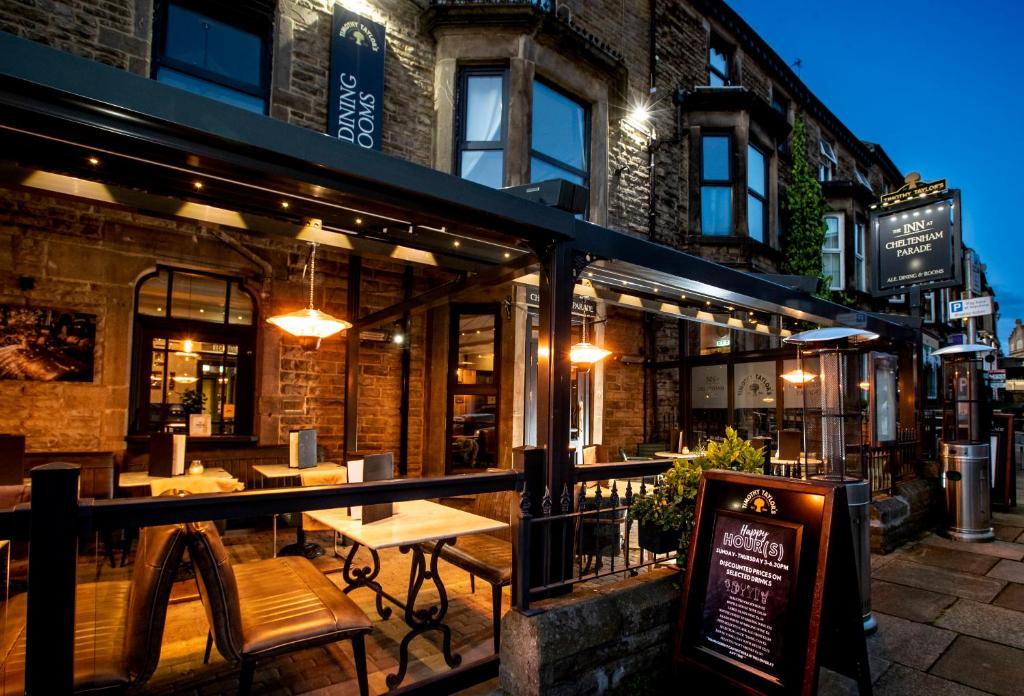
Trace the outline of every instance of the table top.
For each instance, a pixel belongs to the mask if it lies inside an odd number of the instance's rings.
[[[803,454],[797,459],[783,459],[775,455],[771,456],[771,461],[773,464],[792,463],[796,462],[802,464],[806,463],[813,464],[821,464],[822,462],[820,458],[812,456],[805,457]]]
[[[302,468],[296,468],[290,467],[286,464],[261,464],[252,466],[253,470],[265,478],[282,478],[299,477],[301,472],[327,471],[339,468],[342,465],[332,462],[321,462],[312,467]]]
[[[170,479],[189,478],[234,479],[234,477],[225,469],[218,467],[207,467],[202,474],[196,475],[188,474],[184,474],[179,477],[163,477],[151,476],[145,471],[129,471],[121,472],[119,476],[119,486],[123,488],[138,487],[148,486],[155,480],[161,481]]]
[[[685,459],[695,459],[702,455],[691,452],[687,453],[669,452],[664,451],[662,452],[656,452],[655,455],[660,458]]]
[[[347,508],[305,511],[306,515],[366,547],[376,549],[410,545],[440,539],[501,530],[510,527],[505,523],[428,501],[416,500],[395,503],[392,517],[365,524],[349,516]]]

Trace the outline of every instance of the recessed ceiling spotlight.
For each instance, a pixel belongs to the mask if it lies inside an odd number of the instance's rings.
[[[504,258],[510,258],[510,252],[507,251],[503,253]]]
[[[363,219],[359,217],[358,216],[355,220],[355,222],[358,226],[359,225],[363,224]]]
[[[203,182],[198,180],[197,180],[193,182],[193,187],[197,190],[202,190],[204,186]]]
[[[291,206],[290,205],[289,201],[285,200],[281,201],[280,205],[282,209],[287,209]]]
[[[100,162],[99,158],[94,156],[90,156],[87,160],[90,165],[95,166],[99,165],[101,163]]]
[[[458,247],[460,246],[460,241],[458,240],[454,240],[453,242],[453,246]]]

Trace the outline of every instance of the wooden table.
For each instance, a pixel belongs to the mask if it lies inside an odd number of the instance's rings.
[[[656,452],[654,456],[661,458],[681,459],[690,460],[695,459],[701,456],[700,454],[689,452],[691,453],[663,452]]]
[[[222,467],[208,467],[199,475],[187,474],[171,477],[163,477],[151,476],[146,471],[127,471],[120,474],[118,484],[122,489],[136,489],[129,492],[135,495],[145,495],[137,489],[148,488],[152,491],[154,482],[158,487],[167,486],[173,482],[171,487],[189,491],[193,493],[226,492],[242,490],[245,486]]]
[[[451,629],[444,621],[448,606],[447,595],[438,571],[439,554],[445,544],[454,544],[457,537],[506,529],[509,524],[427,501],[417,500],[396,503],[391,517],[366,524],[349,516],[347,508],[306,511],[308,516],[340,533],[354,543],[344,560],[343,577],[347,585],[345,593],[359,587],[370,587],[376,594],[376,608],[382,619],[388,619],[393,611],[382,603],[384,599],[404,610],[404,619],[411,630],[402,638],[398,671],[385,677],[388,689],[394,689],[402,682],[408,668],[410,643],[416,636],[431,630],[438,630],[443,634],[442,655],[452,669],[460,664],[462,657],[451,652]],[[406,598],[404,602],[386,592],[375,579],[380,571],[379,549],[398,547],[402,553],[412,553],[412,565]],[[431,580],[437,588],[439,605],[416,609],[415,604],[420,588],[425,580]],[[365,546],[371,553],[372,566],[354,567],[354,560],[360,546]],[[431,544],[429,562],[421,546],[422,542]]]
[[[252,470],[259,474],[262,478],[261,487],[265,487],[262,484],[269,480],[299,478],[301,473],[306,472],[317,472],[338,469],[342,465],[332,462],[321,462],[312,467],[302,468],[297,468],[291,467],[285,464],[260,464],[252,466]]]

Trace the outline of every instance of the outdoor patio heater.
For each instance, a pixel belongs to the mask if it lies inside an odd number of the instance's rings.
[[[955,540],[969,542],[989,541],[995,538],[991,520],[991,466],[989,438],[991,426],[991,410],[984,378],[984,355],[994,349],[990,346],[981,344],[952,345],[933,352],[942,358],[944,393],[943,420],[941,451],[943,464],[943,484],[945,491],[949,522],[946,535]]]
[[[852,351],[851,344],[858,344],[877,339],[878,335],[864,330],[844,327],[832,327],[807,331],[785,338],[784,342],[796,345],[801,352],[806,351],[816,353],[819,363],[821,458],[822,462],[819,474],[810,478],[840,483],[846,489],[861,598],[863,627],[866,633],[873,633],[877,628],[877,623],[871,612],[870,591],[870,514],[871,486],[859,466],[850,471],[847,466],[846,419],[852,416],[857,420],[856,432],[861,434],[863,415],[859,412],[852,414],[845,411],[845,395],[848,388],[847,359]],[[806,434],[806,421],[803,427]]]

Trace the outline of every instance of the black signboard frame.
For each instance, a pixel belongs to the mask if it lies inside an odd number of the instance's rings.
[[[688,683],[696,682],[698,693],[725,689],[732,692],[769,695],[796,694],[811,696],[817,692],[819,666],[825,666],[856,679],[861,696],[871,696],[871,682],[862,622],[859,589],[845,487],[834,483],[714,471],[704,472],[699,490],[675,649],[676,666]],[[780,628],[782,650],[780,663],[774,671],[759,669],[709,647],[703,639],[703,622],[715,543],[714,532],[718,517],[739,515],[768,527],[798,529],[799,543],[790,565],[785,620]]]
[[[906,203],[875,208],[870,215],[871,245],[872,295],[876,297],[884,297],[902,294],[912,289],[918,289],[924,291],[961,285],[963,281],[962,216],[960,193],[959,189],[950,189],[942,193],[913,199]],[[880,246],[884,237],[879,233],[879,223],[882,218],[894,214],[906,214],[913,216],[914,212],[941,203],[947,200],[952,202],[952,219],[950,223],[948,244],[952,245],[949,255],[949,265],[942,276],[934,280],[896,284],[885,283],[881,272],[883,251]]]

